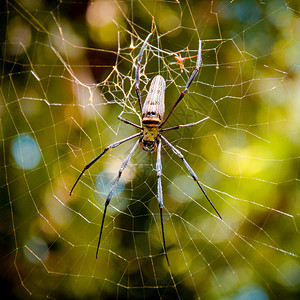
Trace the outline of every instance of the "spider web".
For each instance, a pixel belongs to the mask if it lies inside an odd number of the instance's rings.
[[[86,2],[7,0],[1,11],[1,92],[0,96],[1,176],[1,239],[2,289],[16,298],[26,297],[120,299],[124,298],[183,299],[296,299],[300,292],[299,241],[299,98],[299,15],[300,9],[298,1],[102,1]],[[162,151],[162,180],[164,200],[164,226],[170,266],[166,262],[163,250],[156,186],[156,154],[137,149],[123,175],[109,206],[97,261],[95,256],[104,204],[111,185],[135,141],[130,141],[110,150],[83,175],[70,198],[70,190],[85,165],[108,145],[135,133],[137,129],[118,121],[118,114],[139,125],[141,118],[135,90],[135,71],[137,55],[146,37],[152,31],[142,60],[140,89],[144,102],[152,78],[159,73],[165,78],[167,86],[165,100],[167,114],[185,85],[196,63],[196,58],[185,59],[183,72],[175,61],[175,55],[186,57],[197,55],[198,41],[202,40],[202,64],[199,72],[185,97],[166,123],[166,127],[209,119],[193,127],[167,132],[163,135],[180,150],[196,173],[203,187],[223,218],[218,218],[178,157],[164,143]]]

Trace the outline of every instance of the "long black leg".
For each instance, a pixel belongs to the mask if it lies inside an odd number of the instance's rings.
[[[119,171],[118,175],[113,184],[110,190],[106,200],[105,205],[104,211],[101,224],[100,232],[97,247],[96,254],[96,258],[98,257],[98,253],[103,230],[104,220],[106,215],[107,207],[108,206],[113,195],[115,189],[121,177],[123,171],[127,166],[133,154],[140,142],[140,138],[135,144],[126,158],[123,162]]]
[[[163,212],[162,214],[163,206],[163,196],[162,189],[161,176],[162,172],[161,153],[161,142],[162,141],[158,140],[157,152],[157,156],[156,169],[158,179],[157,182],[157,190],[159,206],[160,211],[161,225],[163,241],[164,253],[165,251],[166,259],[169,266],[169,261],[168,259],[166,247],[164,230],[163,221]]]
[[[185,166],[189,172],[192,177],[196,182],[200,188],[202,192],[208,201],[215,211],[221,220],[222,218],[221,216],[209,198],[200,184],[200,183],[195,173],[188,163],[187,162],[181,152],[176,148],[169,142],[163,136],[159,135],[162,139],[172,150],[183,162]]]
[[[109,149],[114,148],[125,142],[141,135],[142,135],[142,133],[138,133],[131,136],[121,140],[113,143],[108,146],[104,149],[102,153],[101,153],[93,159],[86,165],[81,173],[74,184],[70,192],[70,197],[74,189],[84,172],[94,164],[102,155],[106,153]]]
[[[137,59],[136,74],[135,73],[136,81],[136,92],[138,99],[141,113],[142,111],[142,107],[141,96],[139,87],[140,79],[140,70],[141,62],[144,50],[147,44],[147,42],[149,38],[152,34],[151,32],[146,38],[141,48]]]
[[[183,98],[187,91],[189,87],[193,81],[197,74],[199,70],[201,62],[201,40],[199,40],[198,56],[197,57],[196,66],[189,79],[184,90],[181,92],[178,98],[167,116],[160,126],[161,127],[168,119],[177,105],[178,105]]]
[[[118,118],[120,120],[126,124],[128,124],[135,127],[140,129],[143,130],[143,127],[140,126],[128,120],[123,118],[119,115]]]
[[[172,130],[176,129],[180,129],[186,127],[191,127],[196,125],[210,118],[208,117],[205,118],[196,122],[182,125],[178,125],[168,128],[159,130],[159,132],[163,132]]]

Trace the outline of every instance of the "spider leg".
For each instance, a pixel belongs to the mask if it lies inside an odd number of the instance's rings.
[[[81,173],[74,184],[70,192],[70,196],[71,196],[74,189],[80,179],[85,171],[91,167],[100,157],[106,153],[109,149],[114,148],[125,142],[141,135],[142,135],[142,133],[138,133],[131,136],[121,140],[113,143],[108,146],[97,156],[93,159],[86,165]]]
[[[107,208],[113,195],[115,189],[121,177],[123,171],[127,166],[133,154],[140,142],[140,138],[135,144],[126,158],[123,162],[120,168],[118,175],[113,184],[110,190],[106,200],[105,205],[104,211],[101,224],[100,232],[97,246],[96,255],[96,259],[98,256],[99,248],[102,235],[103,227],[106,214]]]
[[[178,125],[168,128],[162,129],[158,132],[162,132],[169,131],[175,129],[180,129],[186,127],[191,127],[196,125],[210,118],[208,117],[205,118],[196,122],[182,125]]]
[[[169,266],[169,262],[166,247],[164,231],[163,220],[163,212],[162,214],[163,206],[163,198],[162,189],[161,176],[162,172],[161,153],[161,141],[159,140],[158,139],[157,155],[156,170],[158,179],[157,182],[157,190],[158,198],[160,213],[161,225],[163,241],[164,253],[165,251],[166,259]]]
[[[191,84],[196,76],[199,70],[201,62],[201,40],[199,40],[199,44],[198,53],[197,57],[196,66],[189,79],[184,90],[181,92],[178,98],[165,119],[161,124],[160,127],[166,122],[172,113],[175,108],[180,102],[182,100],[188,89]]]
[[[143,127],[140,126],[128,120],[123,118],[119,115],[118,118],[119,120],[125,123],[140,129],[143,130]]]
[[[176,148],[162,136],[160,134],[159,136],[172,150],[183,162],[185,166],[189,172],[192,177],[196,182],[200,188],[202,192],[206,198],[217,214],[218,215],[221,220],[222,218],[221,216],[209,198],[200,184],[200,183],[195,173],[188,163],[187,162],[181,152]]]
[[[141,97],[139,86],[140,80],[140,70],[141,62],[144,50],[147,44],[147,42],[149,38],[152,34],[153,33],[149,33],[144,42],[140,50],[137,60],[136,73],[135,72],[136,82],[136,93],[138,98],[140,109],[141,113],[142,112],[142,108]]]

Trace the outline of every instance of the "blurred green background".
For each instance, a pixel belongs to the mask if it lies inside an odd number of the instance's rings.
[[[256,1],[252,0],[230,1],[89,1],[6,0],[1,5],[1,88],[0,93],[1,267],[1,289],[12,298],[109,299],[300,299],[299,235],[299,212],[300,86],[299,1]],[[139,110],[134,88],[135,64],[141,45],[149,32],[153,33],[144,54],[141,73],[142,100],[145,99],[151,78],[160,73],[166,80],[166,113],[185,86],[195,64],[195,58],[186,60],[184,65],[190,73],[182,72],[174,62],[174,54],[179,52],[184,57],[197,55],[198,39],[202,39],[202,67],[185,98],[168,121],[168,126],[193,122],[209,116],[208,120],[194,127],[164,133],[165,137],[182,152],[197,174],[207,193],[224,219],[219,220],[178,158],[165,145],[162,152],[165,235],[170,263],[169,268],[163,254],[159,212],[156,194],[156,154],[137,149],[122,178],[108,210],[98,260],[94,259],[105,199],[113,180],[134,142],[129,142],[111,150],[83,176],[70,198],[70,189],[86,164],[109,144],[135,133],[137,129],[119,122],[117,116],[122,112],[124,117],[140,125]]]

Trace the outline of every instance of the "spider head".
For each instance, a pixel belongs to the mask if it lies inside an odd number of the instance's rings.
[[[155,140],[154,141],[150,141],[142,140],[141,144],[140,145],[141,148],[146,151],[150,151],[151,152],[156,150],[157,146],[157,144]]]

